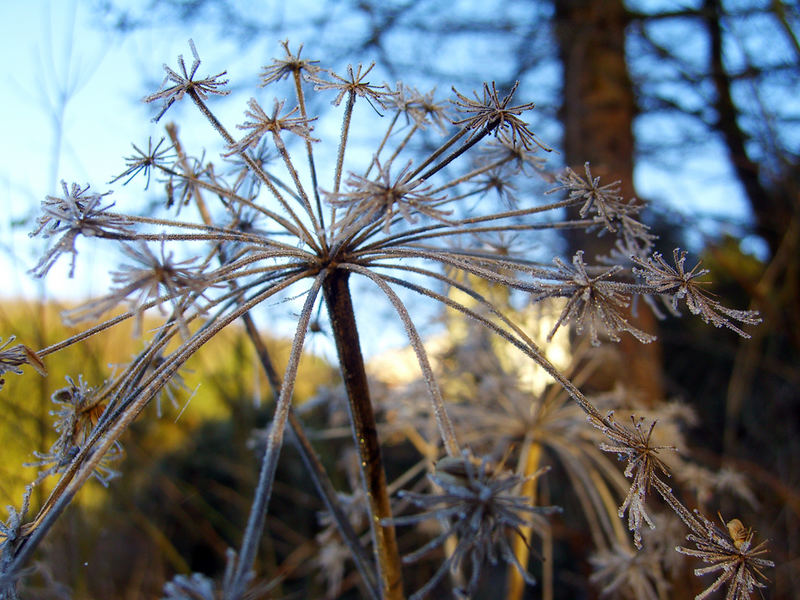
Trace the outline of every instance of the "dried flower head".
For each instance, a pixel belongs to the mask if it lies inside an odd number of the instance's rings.
[[[87,194],[88,185],[83,188],[74,183],[68,188],[66,182],[62,181],[63,197],[47,196],[41,205],[42,214],[37,220],[37,226],[29,235],[33,237],[41,234],[45,239],[63,231],[61,238],[48,250],[40,261],[31,271],[38,277],[43,277],[55,263],[61,253],[68,252],[73,254],[69,276],[73,277],[76,257],[75,241],[78,235],[90,237],[106,237],[114,239],[127,239],[132,233],[130,220],[123,216],[107,212],[115,204],[100,205],[105,194]]]
[[[507,95],[500,99],[495,83],[483,85],[483,98],[479,97],[477,92],[473,92],[474,100],[460,93],[453,87],[457,100],[453,102],[459,112],[469,115],[463,119],[454,121],[454,125],[462,125],[468,129],[474,130],[469,139],[474,138],[482,129],[488,131],[493,130],[494,136],[515,146],[521,145],[525,150],[531,150],[534,145],[548,151],[552,150],[542,143],[528,127],[527,123],[518,117],[524,112],[533,108],[535,104],[529,103],[513,106],[508,106],[519,84],[518,80]]]
[[[461,593],[468,597],[475,593],[479,581],[482,567],[487,561],[494,566],[500,558],[515,566],[527,583],[534,583],[533,578],[518,561],[512,547],[513,537],[522,535],[520,528],[530,524],[535,515],[550,514],[559,511],[558,507],[533,506],[529,498],[517,495],[515,491],[525,480],[537,477],[542,471],[529,478],[506,471],[501,466],[491,465],[487,457],[478,460],[465,450],[460,457],[445,457],[437,463],[436,471],[428,477],[442,491],[426,494],[402,491],[399,496],[426,510],[420,514],[393,518],[392,522],[399,525],[414,524],[435,518],[445,525],[445,531],[418,550],[403,558],[406,563],[415,562],[442,545],[453,535],[457,540],[454,551],[443,563],[433,576],[412,598],[422,598],[430,592],[449,570],[455,572],[469,565],[470,573],[466,587]]]
[[[317,65],[319,61],[313,60],[301,59],[300,57],[303,47],[302,43],[298,48],[294,55],[289,49],[289,41],[287,40],[281,42],[287,57],[280,59],[273,59],[272,65],[263,68],[261,76],[261,85],[263,87],[273,82],[279,81],[296,74],[302,76],[307,79],[321,70]]]
[[[589,558],[594,570],[589,580],[600,587],[600,592],[602,597],[622,598],[634,600],[660,600],[667,597],[668,584],[664,574],[659,554],[648,551],[650,549],[635,551],[626,546],[615,544],[610,548],[597,551]]]
[[[77,383],[67,375],[68,386],[54,392],[50,398],[57,407],[52,413],[56,418],[54,429],[58,433],[58,437],[47,453],[34,452],[38,461],[27,466],[47,466],[41,477],[60,472],[66,468],[83,448],[107,406],[107,400],[104,388],[90,387],[80,375]],[[122,458],[122,446],[116,442],[95,469],[94,475],[104,486],[118,474],[110,465]]]
[[[621,214],[626,214],[629,204],[624,202],[620,192],[621,182],[617,181],[600,186],[600,177],[593,177],[590,168],[590,163],[586,162],[584,166],[585,172],[585,179],[580,176],[568,166],[557,178],[559,186],[550,191],[567,190],[569,200],[580,200],[585,202],[579,210],[580,217],[585,217],[591,212],[595,213],[605,224],[610,231],[617,231],[614,223]]]
[[[546,160],[542,157],[535,154],[535,148],[527,149],[520,145],[511,142],[500,137],[499,139],[490,141],[484,149],[485,156],[491,161],[502,161],[509,166],[513,168],[515,173],[530,176],[543,170]]]
[[[195,258],[174,262],[172,252],[167,252],[162,240],[159,255],[154,254],[145,242],[139,241],[134,245],[123,245],[121,249],[124,254],[133,261],[111,274],[113,283],[117,285],[110,293],[103,297],[62,313],[66,322],[74,323],[97,318],[132,296],[131,304],[137,315],[135,335],[141,335],[141,320],[145,307],[150,300],[163,301],[169,299],[179,319],[188,308],[207,288],[213,284],[203,272],[202,266],[194,264],[197,259]],[[159,309],[163,311],[159,303]]]
[[[27,364],[33,367],[40,376],[47,376],[47,370],[41,359],[36,353],[26,346],[22,344],[18,344],[8,348],[9,345],[16,339],[15,336],[11,336],[3,343],[0,337],[0,391],[5,383],[3,376],[6,372],[11,372],[17,374],[22,374],[21,365]]]
[[[393,525],[435,523],[443,530],[405,559],[410,563],[444,547],[448,556],[414,598],[428,594],[452,570],[463,594],[473,594],[486,563],[508,562],[528,582],[526,545],[532,529],[552,507],[532,506],[533,478],[489,464],[490,449],[478,459],[463,451],[432,361],[405,297],[416,296],[473,319],[486,333],[514,346],[552,378],[576,404],[567,412],[563,399],[547,407],[519,393],[497,401],[504,387],[475,382],[487,396],[518,412],[506,418],[506,447],[518,441],[560,451],[571,477],[585,479],[577,493],[599,515],[621,478],[587,435],[576,433],[580,409],[613,441],[602,448],[627,459],[632,485],[620,509],[639,545],[643,523],[653,524],[643,505],[650,485],[692,527],[693,518],[665,486],[666,470],[642,420],[624,428],[605,416],[552,363],[505,303],[514,289],[529,292],[535,301],[556,297],[567,299],[554,330],[570,319],[597,344],[602,331],[616,341],[625,330],[644,342],[653,338],[629,324],[623,312],[636,295],[684,295],[692,310],[719,312],[713,302],[695,293],[690,272],[674,287],[657,278],[636,283],[626,265],[588,266],[579,251],[568,265],[542,266],[519,246],[506,243],[513,235],[535,239],[537,230],[616,228],[622,238],[618,249],[641,257],[653,238],[635,218],[639,209],[622,203],[615,187],[602,186],[586,167],[586,179],[566,174],[559,188],[569,190],[566,200],[527,203],[523,197],[513,209],[497,211],[496,203],[469,200],[491,188],[507,194],[537,147],[547,150],[521,117],[533,104],[511,105],[517,84],[502,98],[493,83],[469,98],[456,92],[457,133],[446,135],[443,108],[429,95],[399,86],[395,92],[367,81],[373,67],[349,66],[345,77],[318,68],[283,46],[286,56],[263,71],[264,84],[292,77],[295,109],[281,116],[284,104],[277,100],[270,115],[251,99],[238,143],[205,102],[209,94],[227,95],[221,75],[195,80],[201,62],[191,41],[193,61],[189,69],[180,56],[175,71],[167,67],[163,88],[145,100],[162,103],[156,119],[186,94],[237,158],[233,171],[216,172],[213,163],[185,154],[174,126],[167,130],[178,158],[173,166],[164,166],[159,144],[129,159],[123,179],[158,168],[166,177],[166,205],[196,203],[199,219],[176,220],[151,216],[124,217],[110,213],[101,196],[64,184],[64,199],[47,198],[36,233],[63,236],[35,269],[43,276],[62,251],[74,254],[77,234],[114,239],[131,262],[113,273],[114,286],[107,295],[67,315],[73,319],[97,315],[125,301],[134,308],[45,350],[55,352],[119,322],[170,301],[172,311],[145,348],[114,381],[95,390],[80,378],[55,394],[58,439],[47,454],[38,455],[43,476],[59,471],[61,492],[30,525],[31,535],[14,562],[14,577],[77,491],[92,474],[108,479],[108,460],[121,450],[117,440],[187,362],[230,325],[242,319],[275,395],[274,416],[266,435],[258,481],[238,556],[231,556],[221,585],[200,575],[178,576],[163,590],[169,599],[244,598],[258,554],[287,429],[293,429],[307,466],[373,597],[398,597],[402,590],[401,562]],[[400,494],[421,514],[393,518],[380,448],[387,440],[377,422],[352,300],[353,281],[375,285],[405,331],[423,377],[433,436],[414,431],[418,449],[432,457],[441,442],[448,454],[430,477],[432,492]],[[350,408],[338,414],[352,425],[375,564],[362,559],[363,547],[292,411],[301,360],[322,303],[327,308]],[[303,299],[282,381],[250,315],[258,310],[296,302]],[[306,93],[301,77],[314,82],[314,91],[335,90],[333,105],[343,105],[340,134],[328,141],[337,158],[326,175],[312,138]],[[353,167],[342,189],[347,163],[365,157],[348,149],[355,116],[375,116],[355,110],[363,102],[392,110],[369,164]],[[175,261],[169,249],[183,241],[195,256],[200,244],[210,244],[197,261]],[[491,162],[458,160],[494,135]],[[284,130],[302,137],[302,166],[283,143]],[[0,347],[0,364],[18,370],[19,351]],[[435,132],[439,128],[445,139],[422,157],[415,153]],[[564,440],[550,444],[541,430],[547,419],[562,421],[552,429]],[[592,535],[601,541],[610,521],[604,513],[601,525],[592,524]],[[583,220],[564,217],[563,207],[582,205]],[[491,252],[474,244],[488,236],[501,240]],[[477,374],[492,366],[476,357],[469,363]],[[737,534],[732,547],[747,552],[749,540]],[[272,147],[282,164],[267,164],[267,144]],[[522,473],[535,471],[537,458],[519,466]],[[333,552],[324,556],[330,567],[341,557]],[[489,413],[469,405],[474,419]],[[147,242],[161,241],[161,256]],[[335,586],[341,571],[330,571]]]
[[[621,519],[628,511],[628,529],[634,532],[634,542],[637,548],[641,548],[642,526],[644,522],[652,529],[655,525],[645,510],[645,500],[651,485],[656,484],[662,489],[667,488],[662,478],[670,477],[666,464],[657,456],[661,450],[676,450],[670,446],[656,446],[651,443],[652,434],[656,421],[651,422],[649,427],[645,430],[644,419],[631,416],[632,428],[622,425],[613,419],[613,414],[610,412],[603,423],[594,423],[614,444],[601,443],[600,447],[603,451],[617,453],[619,460],[626,459],[627,463],[624,473],[626,477],[632,478],[633,482],[618,512]]]
[[[127,167],[122,173],[111,180],[111,183],[127,177],[123,184],[124,185],[128,184],[134,177],[140,173],[144,173],[147,179],[145,189],[148,189],[151,177],[151,171],[154,167],[163,170],[167,169],[167,163],[173,160],[176,156],[173,152],[174,148],[171,144],[161,150],[161,147],[165,140],[163,136],[153,148],[152,142],[152,138],[148,138],[148,147],[147,152],[142,151],[137,145],[131,144],[136,153],[133,155],[124,159]]]
[[[226,553],[226,566],[221,582],[216,582],[212,579],[200,573],[192,573],[188,575],[177,574],[164,585],[162,600],[226,600],[233,597],[235,584],[234,577],[237,560],[236,552],[229,548]],[[271,597],[270,592],[283,579],[279,577],[273,581],[255,582],[252,572],[246,575],[248,589],[238,597],[242,600],[255,600],[267,597]]]
[[[142,100],[147,103],[163,100],[164,102],[160,111],[152,120],[158,122],[174,102],[182,99],[185,94],[205,100],[209,94],[227,95],[231,92],[221,88],[228,83],[227,79],[219,79],[227,73],[224,71],[214,76],[195,80],[194,77],[201,63],[194,43],[190,38],[189,43],[193,58],[191,68],[187,71],[183,56],[179,55],[177,60],[180,72],[175,71],[165,64],[163,66],[166,74],[160,90],[146,97]],[[166,88],[168,81],[173,84]]]
[[[574,255],[571,267],[559,259],[554,259],[557,268],[548,274],[541,273],[540,277],[545,280],[550,279],[556,282],[535,281],[531,287],[534,293],[532,301],[536,302],[547,297],[567,297],[568,301],[548,337],[548,342],[564,322],[573,321],[579,334],[588,326],[591,342],[596,346],[600,344],[599,335],[602,331],[613,341],[620,341],[619,333],[628,332],[641,342],[648,343],[654,340],[653,336],[633,326],[620,311],[630,305],[630,298],[625,285],[611,280],[612,276],[620,271],[622,267],[616,266],[605,270],[596,275],[591,275],[583,259],[583,251],[579,251]]]
[[[378,86],[370,84],[366,79],[367,75],[371,72],[375,65],[374,61],[365,70],[360,62],[355,72],[352,65],[347,65],[347,76],[341,76],[331,71],[327,71],[333,80],[326,80],[314,75],[315,90],[319,91],[329,89],[338,90],[338,94],[331,104],[338,106],[347,94],[353,97],[358,96],[366,99],[377,113],[376,104],[385,109],[391,100],[393,93],[386,84]]]
[[[309,141],[315,141],[311,137],[312,127],[310,123],[313,119],[291,116],[298,113],[299,107],[295,107],[282,117],[278,116],[286,101],[279,101],[275,98],[272,115],[267,115],[255,99],[251,98],[248,103],[250,110],[245,111],[245,116],[252,120],[237,125],[237,129],[249,130],[248,134],[233,145],[227,155],[242,152],[256,147],[266,133],[271,133],[276,136],[282,131],[289,131]]]
[[[761,319],[757,311],[747,310],[738,310],[727,308],[717,301],[709,297],[709,293],[703,290],[702,286],[708,283],[697,280],[709,272],[706,268],[702,270],[700,261],[689,271],[684,268],[687,252],[676,248],[673,252],[675,267],[670,266],[660,253],[656,252],[647,260],[637,257],[633,257],[634,262],[640,267],[634,271],[659,293],[670,296],[672,308],[677,311],[678,299],[684,299],[691,313],[700,316],[706,323],[710,323],[717,327],[726,327],[745,338],[750,338],[748,334],[732,323],[730,319],[746,324],[754,325],[760,323]]]
[[[689,556],[699,558],[710,566],[695,569],[695,575],[700,576],[711,573],[719,573],[717,579],[705,590],[696,596],[694,600],[702,600],[727,585],[726,600],[749,600],[755,588],[764,588],[766,577],[763,570],[774,566],[773,562],[763,557],[767,551],[765,541],[753,546],[753,530],[744,527],[739,519],[733,519],[727,523],[720,517],[724,527],[720,527],[695,510],[695,518],[688,522],[693,531],[687,536],[687,540],[694,543],[695,548],[678,547],[676,551]]]
[[[435,89],[424,94],[413,88],[398,82],[393,97],[393,102],[401,112],[405,114],[408,120],[412,121],[417,127],[424,128],[431,124],[435,125],[442,133],[446,133],[449,122],[445,105],[437,102],[435,98]]]
[[[30,499],[35,485],[27,485],[23,494],[21,506],[18,510],[13,506],[7,506],[8,518],[4,521],[0,520],[0,598],[11,600],[16,600],[18,597],[16,593],[16,581],[20,574],[10,570],[13,563],[15,547],[24,542],[26,538],[22,534],[23,528],[30,506]]]
[[[381,166],[378,162],[379,174],[374,180],[351,173],[346,181],[347,191],[338,194],[325,193],[328,203],[336,207],[344,207],[348,209],[347,215],[341,222],[341,227],[353,227],[380,221],[384,222],[384,231],[388,231],[399,214],[410,223],[416,223],[419,215],[424,215],[446,223],[449,212],[434,208],[435,205],[442,202],[444,196],[430,196],[432,188],[421,179],[410,180],[408,176],[411,165],[410,161],[392,180],[390,170],[391,165]]]

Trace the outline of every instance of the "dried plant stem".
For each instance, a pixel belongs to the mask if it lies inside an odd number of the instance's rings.
[[[403,598],[400,558],[393,525],[380,525],[391,518],[391,510],[374,413],[370,398],[365,368],[348,284],[349,272],[336,270],[330,273],[323,282],[323,295],[328,309],[343,378],[348,397],[351,421],[355,442],[359,452],[363,481],[369,505],[370,519],[374,550],[379,570],[381,592],[386,600]]]
[[[182,147],[178,134],[177,127],[174,123],[168,123],[165,128],[174,148],[178,158],[178,164],[186,176],[191,176],[192,171]],[[204,223],[210,225],[213,221],[199,189],[196,186],[192,188],[192,194]]]
[[[538,443],[531,441],[527,444],[527,450],[521,458],[524,463],[521,470],[527,478],[522,485],[519,495],[529,499],[532,504],[536,502],[537,489],[536,480],[533,476],[539,468],[542,452],[542,446]],[[530,552],[530,547],[532,532],[532,526],[524,526],[518,531],[521,535],[513,537],[513,552],[522,568],[527,568]],[[509,564],[508,568],[506,596],[508,600],[520,600],[524,593],[526,584],[519,572],[513,564]],[[552,568],[552,565],[545,565],[544,568]]]
[[[554,570],[553,568],[554,562],[553,541],[552,528],[550,521],[545,523],[542,533],[542,555],[543,561],[548,567],[543,569],[542,578],[542,600],[553,600],[554,596]]]
[[[353,529],[347,517],[343,512],[337,498],[336,492],[300,421],[291,409],[289,415],[289,424],[294,437],[295,444],[318,492],[334,520],[344,541],[353,553],[352,557],[372,599],[380,600],[380,592],[378,588],[376,576],[357,534]],[[253,344],[272,391],[274,398],[280,398],[281,382],[267,348],[248,312],[242,317],[249,338]]]
[[[316,240],[295,213],[277,189],[270,178],[259,164],[245,151],[239,151],[238,154],[251,170],[268,189],[275,198],[292,218],[294,226],[288,225],[289,230],[294,232],[311,247],[318,251],[319,249],[316,245]],[[195,93],[190,92],[190,96],[199,109],[230,147],[236,144],[235,140],[208,108],[200,97]]]
[[[352,115],[355,99],[355,92],[350,90],[345,108],[339,147],[337,155],[337,160],[334,178],[333,193],[335,194],[339,192],[343,170],[344,158]]]
[[[418,177],[422,180],[427,179],[435,173],[441,170],[457,158],[462,155],[477,144],[483,138],[496,128],[499,122],[487,125],[487,126],[440,162],[430,168]]]
[[[415,353],[431,396],[433,411],[445,450],[449,456],[457,457],[461,455],[461,449],[458,443],[454,427],[449,417],[439,388],[435,381],[435,376],[420,336],[401,300],[382,278],[364,268],[357,265],[345,265],[345,267],[363,275],[374,281],[386,295],[396,310],[402,321],[412,347]]]
[[[305,146],[308,158],[309,169],[319,222],[320,232],[324,235],[325,227],[324,216],[319,192],[317,176],[311,140],[308,136],[305,140]],[[308,116],[306,108],[305,97],[302,87],[300,71],[294,70],[293,75],[298,103],[301,115],[304,120],[308,120]],[[324,236],[322,234],[323,243],[325,243]]]
[[[230,600],[237,600],[243,596],[249,573],[253,566],[264,527],[280,452],[283,445],[283,436],[291,405],[298,368],[306,333],[313,309],[320,287],[326,276],[323,270],[316,278],[312,287],[309,291],[299,320],[283,382],[276,404],[275,413],[269,431],[267,443],[256,489],[234,575]]]

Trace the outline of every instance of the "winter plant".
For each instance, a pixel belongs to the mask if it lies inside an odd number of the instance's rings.
[[[285,55],[262,70],[261,87],[289,86],[293,100],[252,98],[235,130],[214,115],[212,97],[229,94],[225,72],[200,78],[200,58],[191,40],[191,64],[180,55],[159,90],[143,99],[156,107],[156,122],[178,101],[191,102],[223,140],[223,161],[215,165],[185,152],[175,125],[166,125],[168,139],[138,147],[116,180],[128,185],[136,177],[164,187],[163,215],[119,213],[110,197],[85,185],[64,183],[61,195],[46,197],[32,235],[51,239],[49,249],[31,272],[41,278],[66,254],[73,274],[82,236],[119,248],[124,259],[107,294],[65,314],[70,322],[102,321],[59,343],[35,350],[9,339],[0,349],[0,373],[20,373],[24,364],[45,375],[48,356],[132,318],[140,328],[144,312],[157,307],[165,317],[138,356],[103,382],[88,382],[78,373],[53,395],[58,439],[49,451],[36,456],[41,472],[34,486],[50,475],[58,480],[36,515],[28,515],[30,491],[0,526],[0,596],[11,599],[35,551],[84,484],[92,477],[109,482],[125,431],[174,379],[187,360],[230,324],[242,321],[276,398],[246,529],[219,583],[202,574],[180,574],[164,588],[165,598],[253,598],[254,567],[288,426],[341,541],[359,571],[363,588],[371,598],[424,597],[448,577],[454,590],[467,598],[475,593],[487,564],[508,563],[524,582],[534,582],[527,568],[535,531],[558,508],[537,504],[535,491],[541,468],[519,469],[489,451],[463,417],[456,428],[451,413],[470,412],[470,404],[451,405],[413,316],[419,304],[435,303],[467,318],[545,372],[561,395],[548,405],[552,411],[572,411],[559,444],[573,443],[589,455],[607,453],[622,460],[628,482],[619,507],[637,549],[656,522],[650,507],[656,495],[689,527],[688,546],[677,550],[706,563],[695,572],[717,577],[699,599],[725,588],[729,599],[743,600],[765,585],[765,548],[737,518],[719,524],[685,507],[670,485],[670,455],[674,441],[661,442],[656,421],[635,415],[622,419],[595,403],[553,365],[516,314],[486,291],[499,288],[530,304],[560,299],[562,308],[549,335],[570,324],[594,345],[629,335],[646,344],[655,338],[632,324],[629,312],[637,300],[678,313],[682,306],[707,322],[747,337],[742,327],[760,322],[756,312],[727,309],[706,291],[701,266],[688,267],[686,253],[675,249],[671,261],[654,250],[654,237],[639,219],[642,205],[620,196],[618,183],[601,183],[586,164],[582,172],[546,173],[541,154],[550,151],[524,120],[534,104],[514,102],[515,87],[502,91],[492,82],[473,94],[454,91],[449,102],[402,85],[377,85],[371,78],[373,66],[357,65],[337,74],[284,45]],[[354,310],[353,281],[368,282],[397,316],[418,363],[435,435],[424,442],[429,476],[397,495],[394,511],[376,415]],[[318,306],[325,305],[347,399],[348,418],[360,469],[360,484],[370,537],[360,537],[343,496],[335,490],[292,404],[298,364]],[[286,372],[279,374],[250,313],[259,306],[277,311],[294,302],[302,302]],[[595,258],[578,251],[572,257],[538,261],[530,247],[553,240],[546,232],[569,229],[617,239],[609,256]],[[310,115],[311,94],[327,98],[341,115],[341,133],[330,141],[318,131],[318,116]],[[404,591],[404,571],[429,554],[440,557],[440,565],[422,589]],[[434,531],[427,543],[401,558],[395,529],[423,525]],[[501,386],[474,407],[474,412],[524,406],[531,398],[505,396]],[[621,545],[596,558],[600,573],[636,559],[637,551]],[[382,130],[366,159],[350,149],[352,136]]]

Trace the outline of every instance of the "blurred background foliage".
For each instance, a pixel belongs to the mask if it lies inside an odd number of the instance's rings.
[[[33,578],[27,597],[58,597],[59,586],[50,583],[51,579],[65,585],[64,598],[141,598],[157,596],[174,573],[195,570],[214,573],[225,566],[225,550],[239,540],[257,471],[257,451],[253,446],[254,430],[265,425],[273,408],[271,392],[243,329],[231,325],[180,371],[181,381],[148,408],[123,439],[124,458],[113,466],[120,471],[107,490],[94,480],[84,488],[47,543],[37,564],[42,578]],[[48,377],[8,375],[0,397],[4,416],[0,430],[0,445],[3,449],[0,501],[4,505],[18,505],[25,486],[36,478],[36,468],[20,466],[35,461],[33,451],[46,452],[55,440],[52,393],[68,385],[67,375],[77,381],[79,372],[91,386],[101,385],[110,373],[130,360],[144,342],[132,336],[133,323],[128,322],[85,340],[72,352],[52,354],[47,360]],[[0,325],[3,331],[15,331],[19,339],[40,348],[64,339],[80,330],[62,325],[60,312],[70,307],[55,301],[40,303],[20,300],[1,304]],[[325,360],[307,354],[301,362],[296,398],[300,405],[322,384],[330,384],[335,372]],[[278,368],[286,366],[291,340],[265,339]],[[58,477],[51,477],[36,489],[31,509],[34,514]],[[160,325],[154,314],[143,321],[144,333]],[[301,505],[310,503],[301,491]]]

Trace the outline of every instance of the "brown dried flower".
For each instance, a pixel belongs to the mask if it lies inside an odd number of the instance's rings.
[[[460,112],[471,116],[453,122],[457,125],[462,125],[469,129],[474,130],[469,139],[473,139],[482,129],[493,130],[495,136],[515,146],[519,143],[527,150],[531,150],[534,145],[548,151],[552,150],[541,142],[529,128],[526,122],[518,117],[525,111],[534,108],[534,103],[529,103],[513,106],[508,106],[519,84],[518,80],[507,95],[500,99],[495,83],[483,85],[483,98],[478,97],[477,92],[473,92],[474,100],[460,93],[456,89],[452,88],[458,99],[452,102]]]
[[[688,556],[699,558],[710,565],[694,570],[695,575],[699,576],[710,573],[719,573],[717,579],[705,590],[696,596],[694,600],[703,600],[727,584],[726,600],[749,600],[753,591],[757,588],[764,588],[766,577],[763,572],[765,568],[774,567],[774,562],[762,557],[767,551],[765,541],[753,546],[753,533],[751,529],[746,529],[738,519],[733,519],[727,523],[721,518],[724,528],[717,525],[695,510],[695,519],[689,522],[693,531],[686,538],[695,544],[696,548],[677,547],[677,551]]]
[[[20,344],[15,345],[9,348],[7,347],[16,339],[15,336],[10,336],[4,343],[0,343],[0,391],[6,381],[2,377],[5,372],[12,372],[16,374],[22,374],[21,365],[27,364],[33,367],[40,376],[47,376],[47,369],[39,356],[27,346]]]
[[[710,271],[700,268],[700,261],[688,272],[684,266],[687,252],[675,247],[673,254],[675,267],[670,266],[658,251],[646,260],[635,256],[631,259],[641,267],[634,271],[640,276],[660,294],[671,295],[671,306],[676,312],[679,299],[683,298],[691,313],[700,316],[706,323],[710,323],[717,327],[726,327],[745,338],[750,338],[748,334],[732,323],[730,319],[746,324],[754,325],[760,323],[761,319],[757,311],[749,310],[738,310],[727,308],[717,301],[709,297],[709,293],[701,289],[706,283],[697,280]]]
[[[227,73],[224,71],[214,76],[196,80],[194,77],[201,63],[194,42],[190,39],[189,44],[193,57],[191,68],[187,70],[182,54],[177,57],[180,73],[163,64],[166,74],[161,89],[153,94],[147,96],[142,100],[147,103],[164,100],[164,104],[158,114],[152,120],[158,122],[172,104],[176,101],[181,100],[186,93],[195,94],[202,99],[207,99],[208,94],[228,95],[231,91],[220,89],[229,82],[220,78]],[[167,83],[172,81],[173,85],[166,87]]]
[[[631,417],[632,428],[621,425],[613,419],[613,414],[609,413],[604,423],[594,423],[614,444],[599,444],[603,451],[616,453],[620,459],[628,460],[624,473],[626,477],[632,478],[633,482],[618,512],[621,519],[628,511],[628,527],[634,534],[634,544],[641,549],[641,530],[644,522],[651,528],[654,528],[654,523],[645,510],[645,499],[652,483],[658,484],[660,488],[667,488],[662,477],[670,477],[666,464],[657,456],[660,450],[676,450],[670,446],[654,446],[651,442],[652,433],[656,423],[654,420],[645,432],[644,419]]]

